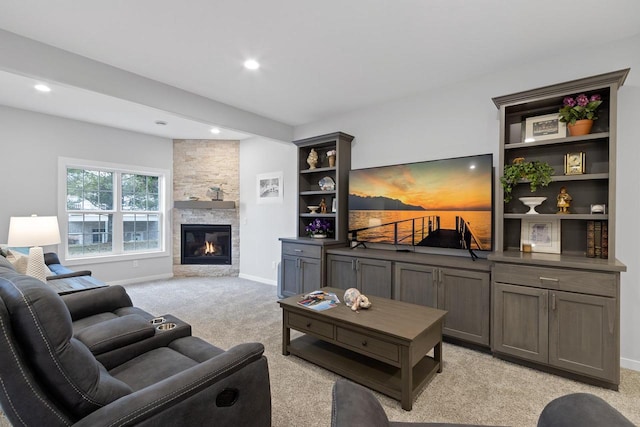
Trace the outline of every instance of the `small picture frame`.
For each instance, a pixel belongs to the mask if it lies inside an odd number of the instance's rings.
[[[525,136],[524,141],[525,143],[558,138],[562,138],[566,137],[566,123],[560,122],[558,113],[555,113],[533,117],[525,118]]]
[[[283,172],[273,172],[271,173],[258,174],[256,178],[257,190],[257,204],[283,203]]]
[[[553,253],[557,254],[561,253],[561,220],[553,218],[535,219],[525,218],[521,220],[521,248],[527,245],[531,246],[526,248],[532,252],[549,253]]]
[[[577,175],[585,173],[585,152],[573,152],[565,154],[564,159],[564,175]]]
[[[333,198],[332,203],[331,211],[332,213],[336,213],[337,211],[337,198]]]

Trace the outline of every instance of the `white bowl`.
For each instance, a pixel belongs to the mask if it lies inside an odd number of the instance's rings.
[[[526,213],[529,214],[538,214],[537,210],[536,212],[534,208],[542,204],[547,198],[548,197],[520,197],[519,199],[522,203],[530,208],[530,210]]]

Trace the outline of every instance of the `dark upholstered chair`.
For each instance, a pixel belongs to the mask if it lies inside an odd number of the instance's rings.
[[[85,344],[73,336],[72,317],[62,298],[43,282],[18,273],[0,257],[0,402],[3,411],[12,424],[32,426],[116,426],[133,425],[156,426],[195,425],[248,426],[269,426],[271,422],[271,402],[268,369],[263,346],[258,343],[241,344],[225,351],[192,336],[176,338],[165,344],[156,339],[153,348],[128,345],[129,356],[126,362],[107,368],[97,360]],[[96,329],[109,341],[117,337]]]
[[[338,379],[333,387],[331,427],[349,427],[432,426],[471,426],[466,424],[390,422],[387,417],[382,407],[370,390],[344,379]],[[577,393],[567,395],[556,399],[549,403],[543,410],[539,418],[538,427],[634,427],[632,423],[615,409],[599,397],[589,394]]]

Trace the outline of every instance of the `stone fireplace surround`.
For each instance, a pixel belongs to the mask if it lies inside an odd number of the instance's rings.
[[[173,208],[172,214],[173,272],[176,277],[195,276],[239,276],[239,180],[239,141],[205,140],[173,140],[173,201],[187,200],[189,196],[198,197],[202,200],[209,200],[206,196],[207,187],[216,185],[222,187],[225,201],[235,201],[235,209],[223,209]],[[231,265],[182,265],[180,256],[181,244],[181,224],[226,224],[231,225],[232,260]]]

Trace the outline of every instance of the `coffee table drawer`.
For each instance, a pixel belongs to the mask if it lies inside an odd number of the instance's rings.
[[[293,313],[288,313],[288,322],[291,328],[297,329],[297,330],[322,336],[330,339],[334,339],[334,328],[332,324],[317,320]]]
[[[383,358],[390,361],[397,362],[399,361],[399,349],[397,345],[368,335],[343,328],[337,326],[337,341],[345,345],[354,349],[361,354],[371,355],[377,358]]]

